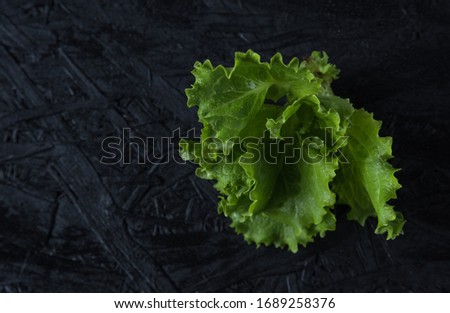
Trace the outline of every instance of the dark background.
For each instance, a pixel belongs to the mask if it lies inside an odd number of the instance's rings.
[[[152,291],[258,291],[262,292],[409,291],[450,291],[449,165],[448,158],[450,79],[450,1],[267,1],[165,1],[85,1],[37,1],[0,1],[0,290],[7,292],[103,291],[107,292]],[[374,234],[375,219],[363,227],[345,220],[345,208],[337,208],[338,229],[295,254],[280,249],[249,246],[228,227],[228,220],[216,212],[217,195],[210,182],[195,178],[193,165],[163,164],[100,165],[101,141],[107,136],[121,136],[122,128],[130,128],[134,136],[169,136],[178,126],[185,130],[196,125],[196,111],[187,109],[184,89],[194,82],[190,72],[195,61],[210,58],[214,64],[232,65],[234,50],[245,51],[251,47],[266,60],[278,50],[287,58],[307,56],[312,50],[325,50],[342,71],[340,79],[333,85],[337,95],[350,98],[356,107],[364,107],[384,122],[381,134],[394,136],[394,165],[403,169],[397,174],[403,186],[394,205],[406,216],[405,234],[392,242]]]

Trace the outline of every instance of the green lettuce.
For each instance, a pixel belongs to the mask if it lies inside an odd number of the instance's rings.
[[[315,238],[335,229],[336,219],[333,212],[335,203],[342,203],[351,207],[347,217],[363,225],[370,216],[378,219],[376,234],[387,233],[387,239],[391,239],[402,233],[404,217],[386,202],[396,197],[396,191],[401,187],[394,175],[396,171],[387,161],[392,157],[392,138],[378,136],[381,124],[363,109],[355,110],[349,100],[334,95],[330,85],[338,76],[339,70],[329,62],[326,52],[314,52],[302,63],[295,57],[286,65],[278,52],[268,62],[261,62],[259,55],[250,50],[245,53],[236,52],[234,67],[213,66],[209,60],[195,63],[193,73],[196,82],[186,90],[188,107],[198,107],[198,119],[203,126],[199,141],[183,139],[179,142],[181,158],[197,163],[196,176],[214,181],[214,186],[220,193],[218,211],[231,219],[231,226],[250,243],[287,247],[293,252],[298,252],[298,244],[305,246]]]

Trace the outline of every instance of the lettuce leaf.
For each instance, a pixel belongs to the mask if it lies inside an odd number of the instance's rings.
[[[195,63],[193,73],[196,82],[186,90],[189,108],[196,106],[199,120],[203,125],[200,141],[182,139],[179,144],[181,158],[197,163],[196,176],[215,181],[214,186],[220,193],[218,211],[231,219],[231,226],[250,243],[287,247],[293,252],[298,252],[298,244],[305,246],[315,238],[335,229],[334,205],[336,201],[350,206],[348,218],[363,224],[371,216],[378,218],[376,233],[387,233],[387,239],[394,238],[401,233],[404,222],[402,214],[394,211],[386,202],[396,197],[396,190],[401,188],[394,175],[396,171],[387,161],[392,155],[391,151],[392,141],[390,137],[383,138],[378,136],[381,123],[374,120],[372,115],[362,110],[355,110],[349,101],[334,95],[330,85],[340,72],[334,65],[328,63],[328,57],[325,52],[313,52],[310,57],[300,63],[297,57],[285,64],[280,53],[275,54],[269,62],[261,62],[259,55],[250,50],[245,53],[236,52],[234,67],[213,66],[209,60]]]
[[[386,161],[392,157],[392,137],[379,137],[378,133],[381,126],[381,122],[374,120],[372,115],[362,109],[355,111],[351,118],[351,125],[347,131],[348,143],[343,149],[343,153],[348,159],[348,163],[341,164],[338,174],[333,182],[333,188],[339,195],[339,202],[349,205],[351,209],[347,218],[358,221],[363,226],[368,217],[373,216],[378,217],[378,223],[375,233],[380,234],[387,232],[387,239],[392,239],[399,235],[403,227],[404,222],[402,214],[394,211],[393,206],[387,204],[388,200],[396,198],[396,192],[401,186],[393,174],[399,170],[394,168]]]

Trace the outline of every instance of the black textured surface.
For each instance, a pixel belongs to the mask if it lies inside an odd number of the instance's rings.
[[[450,10],[448,1],[313,1],[270,2],[252,1],[203,1],[189,2],[111,1],[41,1],[0,1],[0,291],[110,291],[260,291],[264,292],[347,291],[450,291],[450,230],[448,145],[450,109]],[[398,175],[403,187],[395,204],[406,217],[405,235],[388,242],[373,233],[375,224],[373,220],[364,228],[345,220],[345,209],[339,208],[337,230],[295,254],[282,250],[249,246],[229,228],[227,219],[216,214],[216,194],[209,182],[195,178],[193,165],[103,165],[99,163],[101,141],[109,135],[119,136],[126,126],[139,136],[168,136],[178,126],[185,130],[196,125],[195,111],[187,109],[183,90],[193,82],[190,72],[194,61],[209,58],[216,64],[231,64],[234,51],[249,48],[261,53],[266,59],[278,50],[288,57],[305,57],[313,50],[325,50],[342,71],[341,78],[333,85],[336,93],[375,113],[375,117],[384,121],[382,134],[394,136],[394,164],[403,169]]]

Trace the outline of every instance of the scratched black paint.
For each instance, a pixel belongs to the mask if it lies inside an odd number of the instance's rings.
[[[280,291],[450,291],[449,169],[447,152],[450,87],[449,55],[450,13],[448,1],[335,1],[270,1],[264,4],[258,1],[225,1],[158,2],[100,1],[1,1],[0,7],[0,290],[8,292],[91,291]],[[337,208],[339,221],[335,232],[295,254],[276,249],[250,247],[228,227],[228,221],[216,213],[216,195],[210,183],[196,178],[193,166],[171,163],[162,165],[101,165],[100,143],[107,136],[119,136],[127,126],[135,136],[166,136],[179,126],[184,131],[197,124],[195,111],[186,109],[183,90],[194,81],[189,73],[195,60],[209,58],[216,64],[231,64],[234,50],[254,49],[266,58],[279,50],[287,57],[305,57],[313,50],[326,50],[343,72],[334,87],[337,94],[351,98],[357,107],[364,106],[384,122],[382,134],[394,136],[395,165],[403,169],[398,175],[403,187],[395,204],[408,220],[404,236],[389,242],[373,234],[375,224],[373,220],[364,228],[345,220],[345,208]]]

